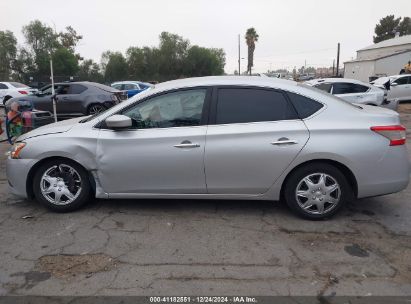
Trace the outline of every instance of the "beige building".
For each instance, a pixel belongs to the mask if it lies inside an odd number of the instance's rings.
[[[377,43],[357,51],[357,59],[350,61],[344,63],[344,77],[369,82],[369,77],[380,76],[386,76],[399,74],[400,71],[409,60],[411,60],[411,35],[404,35],[406,36],[397,37]]]

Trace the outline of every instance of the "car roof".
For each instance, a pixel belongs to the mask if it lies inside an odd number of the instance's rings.
[[[411,74],[400,74],[398,75],[393,75],[387,76],[385,77],[393,78],[397,78],[407,76],[411,76]]]
[[[92,84],[90,85],[94,84],[94,82],[84,81],[69,81],[65,82],[55,82],[54,85],[60,85],[77,84],[85,84],[83,85]],[[51,85],[51,83],[47,84],[50,85]]]
[[[200,77],[181,79],[169,81],[161,83],[155,85],[154,88],[160,90],[165,90],[182,88],[186,87],[207,86],[217,86],[221,85],[228,86],[232,85],[239,86],[255,86],[286,89],[289,88],[294,87],[298,84],[293,81],[276,78],[253,76],[207,76],[205,77]]]
[[[322,78],[318,79],[314,79],[308,82],[313,83],[318,83],[325,82],[329,83],[342,82],[352,83],[364,85],[364,84],[368,84],[366,83],[355,79],[345,78]]]
[[[150,86],[154,86],[151,84],[146,82],[140,81],[119,81],[111,83],[111,85],[122,84],[140,84]]]

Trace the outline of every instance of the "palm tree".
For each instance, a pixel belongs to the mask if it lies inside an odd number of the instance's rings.
[[[247,29],[245,37],[247,46],[248,46],[248,57],[247,74],[248,72],[250,76],[251,74],[251,69],[253,66],[253,61],[255,46],[255,42],[257,42],[259,37],[259,36],[256,31],[254,27]]]

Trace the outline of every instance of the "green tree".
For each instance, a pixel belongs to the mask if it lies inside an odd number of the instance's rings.
[[[79,66],[79,70],[77,74],[79,80],[97,82],[104,82],[104,77],[100,70],[100,66],[92,60],[88,59],[89,60],[84,60]]]
[[[166,32],[162,32],[160,35],[160,43],[159,47],[160,61],[160,67],[159,71],[160,75],[167,75],[172,79],[181,78],[183,75],[183,62],[187,55],[188,49],[190,44],[188,40],[184,39],[178,35]]]
[[[83,36],[78,34],[71,26],[68,26],[64,29],[67,31],[63,32],[60,32],[58,35],[59,42],[61,46],[68,49],[73,53],[75,52],[75,48],[78,43],[83,37]]]
[[[373,38],[374,44],[388,39],[394,38],[396,32],[400,32],[400,36],[407,35],[411,34],[411,19],[408,17],[401,18],[401,17],[397,18],[393,15],[389,15],[379,20],[381,21],[375,26],[375,35]]]
[[[71,26],[66,27],[65,31],[57,33],[48,25],[38,20],[34,20],[27,25],[23,27],[22,31],[25,38],[26,43],[28,47],[23,55],[22,62],[18,63],[20,74],[25,70],[31,70],[31,75],[36,79],[47,79],[50,72],[50,65],[49,61],[51,55],[56,62],[53,62],[56,75],[70,76],[77,72],[78,66],[79,55],[75,53],[75,47],[82,38]],[[22,68],[23,62],[28,63],[29,59],[33,59],[33,66]],[[21,75],[19,76],[27,79],[27,76]]]
[[[30,51],[23,47],[19,49],[18,54],[16,59],[13,63],[13,75],[14,80],[19,81],[25,83],[29,82],[29,77],[35,74],[36,72],[36,67],[34,58],[31,53]]]
[[[53,60],[53,64],[54,74],[57,76],[72,76],[76,75],[76,74],[79,69],[78,60],[76,56],[69,49],[65,48],[62,47],[53,52],[52,58]]]
[[[402,35],[410,35],[411,33],[411,18],[409,17],[404,17],[402,21],[400,22],[399,26],[399,30]]]
[[[255,46],[255,42],[257,42],[259,37],[259,36],[256,31],[254,27],[247,29],[245,36],[246,42],[248,49],[248,58],[247,71],[251,76],[251,71],[254,64],[253,65]]]
[[[123,55],[119,52],[112,52],[108,51],[104,56],[108,58],[107,62],[105,65],[105,69],[104,78],[106,82],[109,82],[125,80],[128,78],[127,68],[128,68],[126,60]]]
[[[128,68],[128,74],[130,79],[143,79],[145,78],[147,73],[145,61],[145,53],[144,49],[137,47],[131,47],[127,49],[126,54],[126,60]]]
[[[0,31],[0,79],[8,80],[12,73],[13,64],[16,58],[17,54],[17,41],[14,35],[11,31]]]

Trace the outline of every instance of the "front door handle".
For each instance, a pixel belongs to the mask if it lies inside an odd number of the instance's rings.
[[[278,140],[270,143],[273,145],[293,145],[299,143],[295,140],[291,140],[287,138],[281,138]]]
[[[176,148],[196,148],[200,147],[200,145],[196,143],[192,143],[189,141],[186,140],[182,142],[179,144],[173,146]]]

